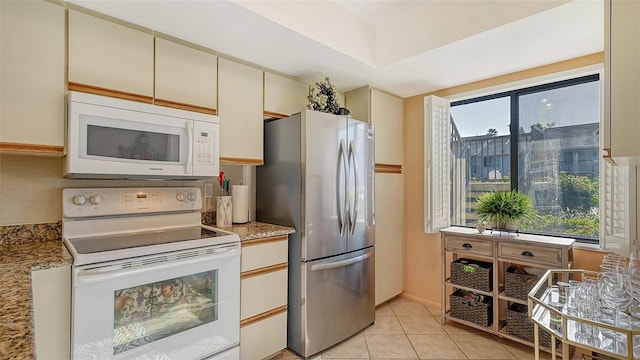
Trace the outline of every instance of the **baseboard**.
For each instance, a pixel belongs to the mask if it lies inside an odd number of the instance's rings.
[[[435,302],[416,296],[408,294],[403,292],[399,296],[399,297],[414,301],[430,307],[439,308],[442,306],[439,302]]]

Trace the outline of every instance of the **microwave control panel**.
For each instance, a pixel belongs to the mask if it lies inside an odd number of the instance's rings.
[[[212,164],[215,155],[214,150],[214,138],[213,133],[203,130],[195,129],[195,143],[196,145],[194,149],[195,164],[198,165]]]

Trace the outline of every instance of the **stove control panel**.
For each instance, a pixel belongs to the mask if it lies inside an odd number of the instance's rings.
[[[183,187],[181,188],[76,188],[63,190],[63,216],[67,218],[144,213],[186,211],[193,211],[200,210],[202,202],[199,187]]]

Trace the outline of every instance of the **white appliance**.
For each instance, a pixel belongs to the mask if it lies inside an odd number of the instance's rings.
[[[198,188],[79,188],[63,190],[63,241],[74,258],[72,269],[72,352],[74,360],[83,359],[239,359],[240,290],[240,258],[241,250],[238,235],[201,224],[201,196]]]
[[[194,179],[217,176],[219,172],[219,132],[220,124],[217,116],[78,92],[69,92],[67,118],[66,156],[64,163],[64,176],[69,178],[130,179]]]
[[[344,340],[373,323],[375,318],[374,289],[375,263],[374,214],[374,126],[348,117],[308,110],[288,117],[267,122],[264,127],[265,165],[256,168],[256,217],[262,221],[295,227],[297,231],[289,236],[288,346],[306,359]]]

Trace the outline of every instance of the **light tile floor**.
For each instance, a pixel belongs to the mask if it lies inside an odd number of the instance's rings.
[[[533,348],[483,332],[479,330],[449,321],[444,326],[441,324],[440,309],[428,307],[416,302],[403,298],[396,298],[376,308],[376,323],[341,343],[312,358],[312,360],[331,359],[353,360],[358,359],[465,359],[515,359],[519,360],[534,359]],[[294,353],[288,350],[284,351],[272,359],[299,359]],[[550,359],[550,355],[542,352],[540,359]]]

